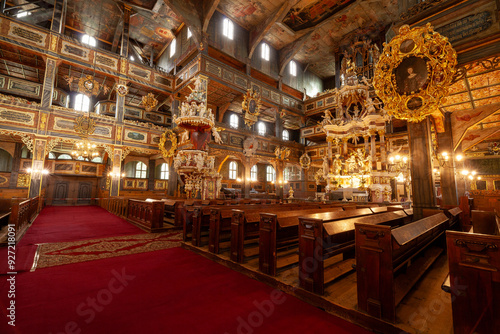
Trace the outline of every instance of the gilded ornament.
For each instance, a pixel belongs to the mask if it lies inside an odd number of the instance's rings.
[[[299,158],[299,162],[300,164],[302,169],[306,170],[310,168],[311,162],[311,158],[307,155],[309,154],[305,153]]]
[[[410,29],[409,25],[403,25],[400,29],[400,34],[391,40],[388,44],[384,44],[384,49],[375,70],[375,74],[373,82],[376,94],[380,97],[384,104],[384,109],[396,118],[406,120],[410,122],[419,122],[431,114],[440,121],[441,115],[438,108],[444,101],[449,92],[449,88],[456,72],[457,56],[447,38],[434,31],[429,22],[426,26]]]
[[[128,86],[122,84],[118,84],[116,87],[116,91],[118,95],[122,97],[127,95],[129,91],[129,90]]]
[[[77,134],[79,134],[80,137],[85,138],[94,133],[96,126],[95,120],[92,119],[88,116],[80,116],[75,119],[74,129]]]
[[[144,106],[146,111],[148,111],[148,112],[152,110],[157,106],[158,102],[153,93],[152,94],[151,92],[146,95],[142,97],[142,103]]]
[[[257,118],[260,114],[260,109],[262,104],[261,101],[260,94],[252,89],[248,89],[246,94],[244,95],[244,99],[242,103],[242,111],[244,112],[245,116],[244,115],[245,124],[250,127],[257,122]]]
[[[174,156],[175,151],[177,148],[177,137],[175,133],[171,130],[168,130],[160,136],[159,148],[162,155],[165,159],[167,159]],[[167,149],[166,144],[168,140],[171,143],[170,148]]]
[[[96,96],[99,94],[99,88],[100,86],[98,82],[90,75],[86,75],[85,77],[80,78],[80,79],[78,83],[78,92],[79,92],[89,97],[93,95]]]

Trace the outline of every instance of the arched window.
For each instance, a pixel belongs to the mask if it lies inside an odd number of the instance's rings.
[[[12,157],[10,153],[3,149],[0,149],[0,171],[5,172],[11,172],[12,170]]]
[[[290,179],[290,167],[286,167],[283,172],[283,177],[285,181],[289,181]]]
[[[82,43],[87,44],[94,47],[96,46],[96,39],[94,37],[90,36],[87,34],[86,34],[82,36]]]
[[[274,168],[270,165],[268,165],[266,169],[266,180],[269,182],[275,181],[276,176]]]
[[[147,167],[145,163],[141,162],[137,162],[135,170],[135,178],[146,178],[147,176]]]
[[[74,109],[78,111],[82,111],[86,112],[89,111],[90,107],[90,98],[83,94],[78,94],[77,96],[76,94],[75,100]]]
[[[237,163],[235,161],[231,161],[229,165],[229,179],[233,179],[233,180],[237,178]]]
[[[160,179],[164,180],[168,180],[169,178],[169,167],[167,163],[163,163],[160,168]]]
[[[98,156],[94,158],[93,157],[92,162],[97,163],[102,163],[103,161],[102,157]]]
[[[251,172],[250,178],[251,176],[251,180],[255,181],[256,179],[257,181],[257,165],[253,165],[255,166],[252,166],[250,173]]]
[[[284,141],[288,141],[289,139],[289,131],[285,129],[284,129],[282,133],[282,138]]]
[[[49,152],[48,157],[50,159],[56,159],[56,155],[52,152]]]
[[[237,129],[239,124],[238,116],[236,114],[232,114],[230,117],[230,127]]]
[[[258,131],[258,134],[262,136],[264,136],[266,133],[266,127],[264,122],[259,122],[257,127]]]
[[[60,154],[57,158],[58,160],[67,159],[72,159],[72,157],[68,154]]]
[[[224,18],[223,23],[223,35],[227,37],[228,39],[233,40],[234,30],[234,25],[232,21],[227,18]]]

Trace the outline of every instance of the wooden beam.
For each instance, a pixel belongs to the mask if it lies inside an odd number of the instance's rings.
[[[473,130],[469,130],[466,135],[462,140],[461,145],[462,143],[462,153],[469,149],[481,142],[494,135],[500,133],[500,126],[497,127],[488,128]]]
[[[491,115],[500,110],[500,103],[496,103],[494,104],[487,105],[471,109],[454,112],[451,117],[453,138],[453,144],[454,150],[456,150],[470,128],[478,124],[486,118]]]
[[[205,0],[203,3],[203,22],[202,33],[206,33],[208,28],[209,22],[215,11],[220,1],[221,0]]]
[[[289,11],[292,6],[294,6],[297,1],[292,1],[286,0],[280,7],[261,24],[256,27],[250,32],[249,45],[249,54],[248,58],[251,59],[255,50],[264,37],[273,25],[278,21],[282,21],[285,16]]]
[[[118,23],[116,28],[114,38],[113,38],[111,51],[114,53],[116,53],[120,39],[122,34],[123,28],[123,17]]]
[[[312,35],[313,35],[317,28],[310,28],[304,35],[293,42],[287,45],[280,50],[279,55],[279,73],[281,76],[286,66],[302,48]]]
[[[192,0],[164,0],[165,4],[178,16],[179,16],[186,25],[190,30],[198,49],[202,50],[203,49],[208,48],[208,45],[203,45],[203,38],[201,13],[203,12],[203,2],[199,1],[194,1],[194,4]]]

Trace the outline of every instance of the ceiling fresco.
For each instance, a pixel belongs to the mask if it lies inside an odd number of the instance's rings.
[[[282,22],[295,31],[297,31],[313,27],[330,17],[355,1],[356,0],[322,0],[316,1],[306,0],[302,0],[290,10]]]
[[[114,1],[110,0],[102,0],[97,3],[96,2],[81,0],[77,0],[75,1],[68,1],[66,21],[66,25],[80,32],[85,33],[98,39],[108,41],[112,41],[114,36],[116,27],[121,17],[119,9]]]
[[[222,12],[230,17],[240,25],[249,30],[265,21],[266,17],[270,15],[275,11],[283,4],[283,0],[275,1],[276,0],[271,1],[237,0],[221,0],[219,4],[219,8]]]

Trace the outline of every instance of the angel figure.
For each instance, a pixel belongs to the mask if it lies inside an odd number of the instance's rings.
[[[323,175],[328,175],[329,171],[328,157],[326,156],[324,156],[323,159],[323,166],[322,164],[323,170]]]
[[[223,143],[220,135],[218,131],[214,128],[212,128],[212,134],[216,143],[218,144],[222,144]]]
[[[323,117],[322,125],[332,124],[332,121],[333,117],[330,111],[329,110],[325,110],[325,115]]]
[[[201,117],[205,117],[206,108],[204,103],[202,102],[198,107],[198,116]]]
[[[342,162],[339,154],[336,154],[335,158],[333,162],[333,167],[335,176],[336,175],[340,175],[342,168]]]

